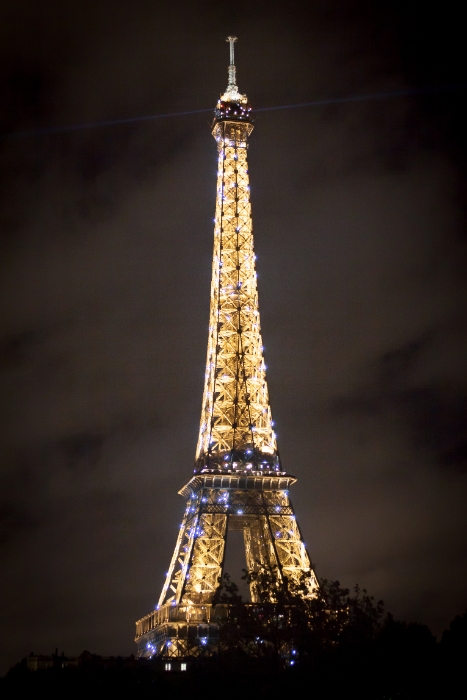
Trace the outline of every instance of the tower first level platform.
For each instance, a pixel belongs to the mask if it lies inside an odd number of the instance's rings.
[[[164,587],[156,610],[137,622],[136,638],[139,656],[165,655],[170,656],[185,656],[202,644],[216,647],[219,626],[228,617],[228,605],[212,605],[222,577],[228,531],[243,531],[247,569],[252,572],[263,570],[272,572],[280,579],[300,584],[304,573],[307,577],[311,594],[316,581],[289,496],[289,486],[295,482],[294,477],[285,473],[266,475],[260,473],[247,475],[201,474],[195,476],[178,492],[185,497],[187,503],[176,546]],[[262,602],[253,577],[250,587],[251,601],[255,603]]]

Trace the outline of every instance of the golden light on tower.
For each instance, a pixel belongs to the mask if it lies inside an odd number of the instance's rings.
[[[211,604],[222,577],[228,530],[243,530],[247,566],[250,571],[267,570],[286,583],[297,583],[306,578],[309,596],[318,585],[289,498],[289,487],[297,480],[281,468],[269,401],[261,334],[251,212],[247,154],[248,138],[254,128],[248,98],[237,90],[234,57],[234,37],[228,37],[230,52],[228,88],[217,103],[212,130],[218,148],[218,168],[208,347],[200,427],[194,475],[179,493],[186,498],[187,505],[172,559],[156,610],[137,622],[136,638],[139,656],[165,655],[180,656],[188,654],[190,638],[215,646],[219,615],[228,615],[228,610]],[[254,604],[259,597],[253,582],[250,595]]]
[[[229,85],[217,104],[212,132],[218,146],[218,170],[209,335],[202,414],[196,458],[198,468],[208,467],[225,470],[248,469],[280,469],[269,401],[261,335],[252,227],[247,151],[247,139],[253,129],[247,97],[239,93],[236,85],[233,47],[234,37],[229,37],[231,62],[229,69]]]

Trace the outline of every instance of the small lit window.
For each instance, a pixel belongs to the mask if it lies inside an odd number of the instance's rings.
[[[167,671],[171,671],[171,663],[166,663],[165,666],[165,670]]]
[[[181,666],[181,671],[185,671],[187,670],[187,666],[185,662],[184,664],[182,661]]]

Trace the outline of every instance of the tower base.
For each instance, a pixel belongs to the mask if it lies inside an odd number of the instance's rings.
[[[155,656],[166,658],[175,658],[194,657],[217,650],[219,639],[219,626],[227,621],[229,613],[229,605],[225,604],[212,605],[208,604],[195,605],[191,604],[166,604],[143,618],[136,623],[136,632],[137,654],[138,658],[151,658]]]
[[[259,636],[252,636],[252,630],[243,630],[244,636],[238,633],[238,606],[222,603],[217,605],[208,604],[192,605],[194,604],[165,605],[137,622],[137,631],[135,640],[137,644],[137,657],[149,659],[154,657],[168,661],[174,660],[178,662],[210,657],[227,652],[234,647],[253,657],[259,657],[267,651],[269,647],[278,653],[282,663],[287,665],[295,663],[294,625],[296,622],[295,605],[284,606],[270,603],[256,604],[251,602],[242,605],[249,610],[247,614],[261,622],[256,631]],[[262,637],[261,629],[270,629],[271,624],[279,633],[273,644]],[[166,670],[186,670],[186,662],[181,669],[173,665]],[[235,631],[232,638],[226,628],[230,626]]]

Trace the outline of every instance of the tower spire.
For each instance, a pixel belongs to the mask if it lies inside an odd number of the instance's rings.
[[[226,41],[230,43],[230,64],[228,68],[228,84],[227,91],[238,91],[236,84],[236,69],[234,59],[234,44],[237,40],[237,37],[231,36],[226,38]]]
[[[226,38],[226,41],[230,43],[230,65],[234,65],[234,43],[238,40],[237,37],[231,36],[230,36]]]
[[[239,93],[236,83],[236,67],[234,61],[234,43],[239,40],[234,36],[230,36],[225,39],[230,45],[230,63],[228,67],[228,84],[226,92],[222,95],[221,99],[222,101],[237,102],[247,102],[246,96]]]

